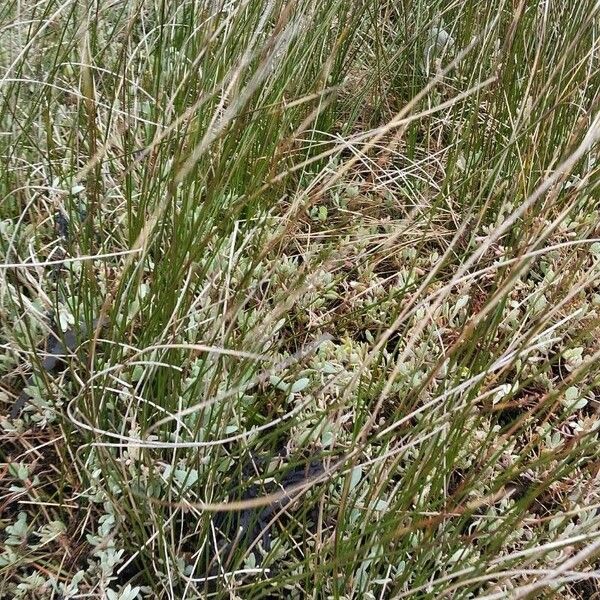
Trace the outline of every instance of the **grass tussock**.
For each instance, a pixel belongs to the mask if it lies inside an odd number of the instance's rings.
[[[0,421],[0,598],[320,598],[327,599],[600,597],[600,475],[598,457],[600,402],[599,49],[598,2],[383,0],[214,0],[103,2],[5,0],[0,7]]]

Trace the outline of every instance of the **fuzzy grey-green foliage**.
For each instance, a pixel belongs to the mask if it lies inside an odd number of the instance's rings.
[[[600,253],[598,174],[598,3],[477,1],[295,0],[80,2],[7,1],[0,8],[0,402],[7,411],[25,385],[31,400],[18,419],[1,418],[0,596],[15,598],[294,598],[460,598],[589,597],[598,592],[600,535],[598,468]],[[67,333],[76,323],[104,322],[55,373],[43,368],[50,313]]]

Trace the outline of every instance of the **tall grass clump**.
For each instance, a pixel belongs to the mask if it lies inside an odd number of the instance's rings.
[[[0,598],[357,598],[591,598],[600,595],[600,473],[598,460],[600,397],[599,3],[577,2],[391,0],[138,0],[131,2],[6,0],[0,8],[0,354],[1,383]]]

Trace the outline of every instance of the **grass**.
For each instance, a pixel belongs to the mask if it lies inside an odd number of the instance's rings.
[[[329,598],[600,598],[600,474],[598,458],[600,399],[599,57],[598,2],[383,0],[215,0],[100,2],[7,0],[0,8],[0,294],[0,427],[0,598]],[[54,347],[66,354],[55,369],[43,362]],[[26,398],[24,410],[8,417],[18,397]]]

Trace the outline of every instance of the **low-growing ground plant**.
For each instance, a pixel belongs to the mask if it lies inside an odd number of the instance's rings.
[[[596,1],[286,0],[4,1],[0,12],[0,598],[338,599],[463,598],[600,598],[600,380],[599,5]]]

